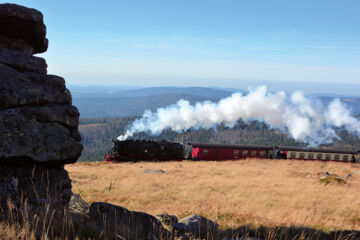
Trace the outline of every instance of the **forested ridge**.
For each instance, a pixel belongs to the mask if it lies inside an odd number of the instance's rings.
[[[272,145],[295,146],[306,146],[305,142],[299,142],[288,136],[287,133],[272,129],[266,124],[262,122],[254,121],[246,123],[240,120],[234,128],[229,128],[219,124],[215,129],[208,129],[190,130],[184,133],[179,133],[169,130],[165,130],[159,136],[154,136],[144,132],[135,134],[132,139],[144,139],[159,140],[163,139],[180,143],[195,142],[209,143],[230,144],[241,144]],[[82,154],[79,161],[100,161],[104,159],[104,155],[111,149],[112,143],[112,139],[116,139],[119,135],[123,134],[126,128],[137,117],[130,117],[106,118],[98,118],[80,119],[79,130],[82,137],[82,143],[84,147]],[[342,129],[337,129],[338,136],[342,139],[336,140],[331,144],[320,146],[343,149],[360,150],[360,139],[356,136],[348,133]]]

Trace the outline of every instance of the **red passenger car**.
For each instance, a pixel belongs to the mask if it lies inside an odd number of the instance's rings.
[[[273,147],[269,146],[240,145],[233,145],[215,144],[193,143],[189,143],[192,147],[192,160],[230,160],[250,158],[268,158],[269,154],[273,149]]]

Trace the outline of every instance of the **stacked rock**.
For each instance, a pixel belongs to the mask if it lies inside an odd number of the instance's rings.
[[[67,172],[64,168],[64,164],[75,163],[82,152],[81,138],[78,131],[79,113],[76,107],[72,106],[72,101],[70,93],[66,86],[63,78],[53,75],[47,75],[47,64],[43,58],[33,56],[33,54],[46,52],[48,45],[48,41],[46,37],[46,27],[43,22],[43,15],[39,11],[14,4],[0,4],[0,155],[0,207],[5,210],[9,204],[8,200],[16,206],[22,201],[26,201],[29,206],[35,206],[46,202],[67,206],[71,196],[71,182]]]

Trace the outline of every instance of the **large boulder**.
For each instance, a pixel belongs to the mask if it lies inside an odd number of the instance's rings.
[[[0,4],[0,142],[0,163],[15,164],[45,164],[53,166],[60,166],[67,163],[74,163],[81,154],[82,146],[79,142],[81,138],[77,129],[79,121],[79,112],[72,104],[70,92],[66,88],[64,79],[60,77],[46,74],[47,65],[44,59],[32,56],[33,52],[30,48],[34,48],[35,52],[41,48],[46,50],[42,43],[46,42],[46,28],[43,22],[43,16],[39,11],[14,4]]]
[[[66,87],[64,79],[53,75],[47,75],[47,65],[45,59],[32,55],[46,51],[48,44],[46,36],[46,28],[43,22],[43,15],[37,10],[13,4],[0,4],[0,143],[0,202],[1,212],[20,210],[19,214],[25,214],[27,209],[45,209],[52,211],[48,206],[55,207],[54,211],[61,213],[67,208],[72,195],[71,188],[71,181],[67,172],[64,168],[64,164],[75,163],[82,152],[81,138],[78,131],[79,117],[79,112],[72,104],[71,94]],[[25,211],[21,206],[26,206]]]
[[[117,239],[116,236],[120,239],[171,239],[171,234],[164,228],[159,220],[153,216],[142,212],[130,211],[125,208],[104,202],[96,202],[91,204],[90,209],[90,219],[94,222],[96,226],[98,231],[101,231],[103,236],[108,239]]]
[[[177,223],[174,226],[174,230],[181,234],[182,233],[191,233],[193,237],[202,237],[211,238],[215,233],[218,227],[218,225],[214,222],[208,219],[197,214],[193,214],[191,215],[186,217],[182,219]]]
[[[43,21],[43,17],[42,13],[35,9],[29,8],[15,4],[0,4],[0,34],[14,39],[19,39],[23,40],[33,47],[33,53],[41,53],[46,51],[48,47],[48,41],[46,37],[46,27]]]

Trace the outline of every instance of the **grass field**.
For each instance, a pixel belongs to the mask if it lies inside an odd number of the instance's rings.
[[[272,226],[303,226],[325,231],[350,229],[355,230],[360,230],[360,198],[359,194],[360,184],[360,165],[331,162],[276,160],[245,160],[219,162],[213,161],[189,162],[191,161],[154,163],[146,162],[113,164],[105,163],[78,163],[66,166],[73,183],[73,192],[80,194],[87,202],[104,201],[122,206],[132,210],[147,212],[154,215],[164,212],[175,215],[180,218],[193,213],[197,213],[217,222],[222,227],[235,228],[246,224]],[[350,173],[352,176],[346,180],[346,184],[336,182],[328,184],[321,183],[319,175],[326,171],[341,177]],[[151,171],[160,169],[165,172]]]

